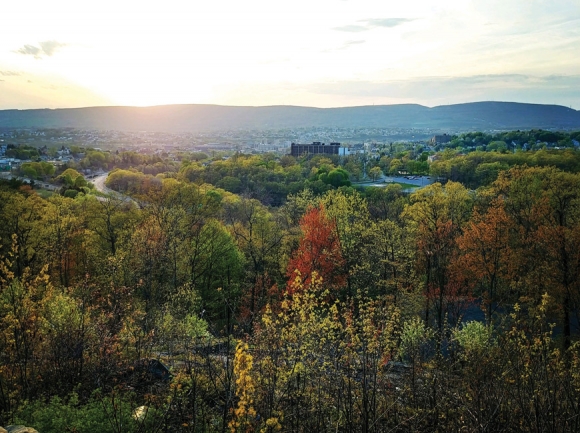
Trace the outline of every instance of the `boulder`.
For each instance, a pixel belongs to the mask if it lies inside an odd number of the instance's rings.
[[[33,428],[20,425],[9,425],[11,426],[7,426],[5,431],[7,431],[7,433],[38,433],[38,431],[37,430]]]

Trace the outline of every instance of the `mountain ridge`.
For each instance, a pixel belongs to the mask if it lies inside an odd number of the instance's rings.
[[[363,106],[324,108],[282,105],[262,106],[231,106],[212,104],[178,104],[143,107],[119,106],[105,106],[74,108],[20,110],[16,109],[0,110],[0,128],[67,128],[132,131],[169,132],[200,132],[220,130],[253,129],[279,129],[308,127],[399,128],[471,130],[545,128],[550,129],[580,129],[580,111],[558,105],[483,101],[430,107],[417,104],[370,105]]]

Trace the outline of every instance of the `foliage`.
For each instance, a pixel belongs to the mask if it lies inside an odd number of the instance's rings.
[[[576,173],[580,172],[580,153],[570,149],[565,150],[541,150],[525,152],[521,151],[504,153],[479,151],[475,151],[446,158],[445,157],[433,162],[430,167],[430,175],[461,183],[470,188],[477,188],[481,186],[487,186],[497,179],[500,173],[512,167],[555,167],[568,172]]]
[[[92,433],[96,431],[111,433],[118,433],[123,432],[136,433],[144,431],[158,431],[159,415],[153,407],[149,409],[145,417],[140,420],[135,418],[131,403],[127,397],[120,397],[113,394],[109,396],[102,396],[97,390],[87,402],[81,402],[77,393],[72,393],[64,399],[56,396],[51,398],[49,402],[36,401],[23,407],[18,413],[15,423],[32,426],[41,432],[74,431],[80,433]]]
[[[45,178],[52,176],[55,172],[55,168],[53,164],[46,162],[29,162],[27,163],[23,163],[20,167],[20,171],[23,175],[28,177],[32,179]]]
[[[303,234],[298,248],[288,263],[287,275],[289,280],[288,289],[292,293],[294,286],[294,277],[299,278],[306,286],[311,284],[313,275],[318,275],[331,287],[339,289],[345,285],[345,276],[343,272],[344,263],[335,224],[327,218],[324,207],[310,209],[303,217],[300,224]]]
[[[492,336],[492,328],[480,322],[472,321],[467,323],[460,329],[454,331],[453,338],[464,352],[466,356],[470,356],[475,357],[482,356],[485,351],[488,351],[493,343]]]
[[[253,395],[255,391],[255,387],[253,379],[250,373],[253,366],[253,357],[248,352],[248,347],[247,343],[240,342],[237,346],[234,361],[234,374],[236,378],[236,394],[238,398],[237,408],[234,410],[234,414],[229,424],[230,429],[232,433],[239,431],[247,431],[251,425],[256,416],[256,412],[253,406]]]
[[[474,191],[457,182],[436,183],[407,195],[398,184],[358,191],[325,183],[342,162],[324,157],[277,160],[273,155],[189,160],[161,175],[153,174],[157,158],[128,153],[105,155],[105,165],[118,156],[123,168],[112,173],[110,180],[135,200],[77,194],[75,200],[58,194],[44,200],[31,189],[0,188],[0,424],[19,422],[47,431],[289,431],[381,432],[386,431],[553,431],[574,432],[580,429],[580,362],[577,319],[580,306],[580,183],[573,156],[560,168],[542,166],[556,156],[549,151],[525,152],[529,166],[517,164],[518,153],[500,153],[504,146],[497,142],[476,167],[489,186]],[[386,171],[424,156],[394,145],[396,155],[372,163]],[[81,188],[82,175],[68,168],[59,178],[71,192]],[[517,137],[470,135],[482,147],[501,140],[510,148]],[[435,167],[453,166],[457,153],[448,149]],[[149,415],[140,423],[133,418],[136,409]],[[137,164],[151,166],[151,174],[134,170]]]

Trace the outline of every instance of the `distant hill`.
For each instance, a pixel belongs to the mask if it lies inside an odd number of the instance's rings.
[[[194,132],[233,129],[273,129],[311,127],[367,127],[469,130],[549,128],[564,129],[580,129],[580,111],[562,106],[503,102],[477,102],[471,103],[439,106],[431,108],[415,104],[388,105],[335,108],[319,108],[292,106],[267,106],[261,107],[202,105],[173,105],[146,107],[98,107],[63,109],[0,110],[0,128],[57,128],[70,127],[84,129],[166,132]]]

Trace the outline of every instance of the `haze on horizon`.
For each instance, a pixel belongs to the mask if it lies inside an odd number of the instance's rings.
[[[580,2],[576,0],[460,0],[391,2],[362,0],[295,0],[291,2],[217,0],[212,2],[173,0],[158,2],[117,1],[81,2],[70,0],[14,0],[3,6],[3,22],[0,32],[0,109],[57,108],[108,105],[149,105],[204,103],[230,105],[297,105],[321,107],[413,103],[430,106],[487,100],[558,104],[580,109]]]

